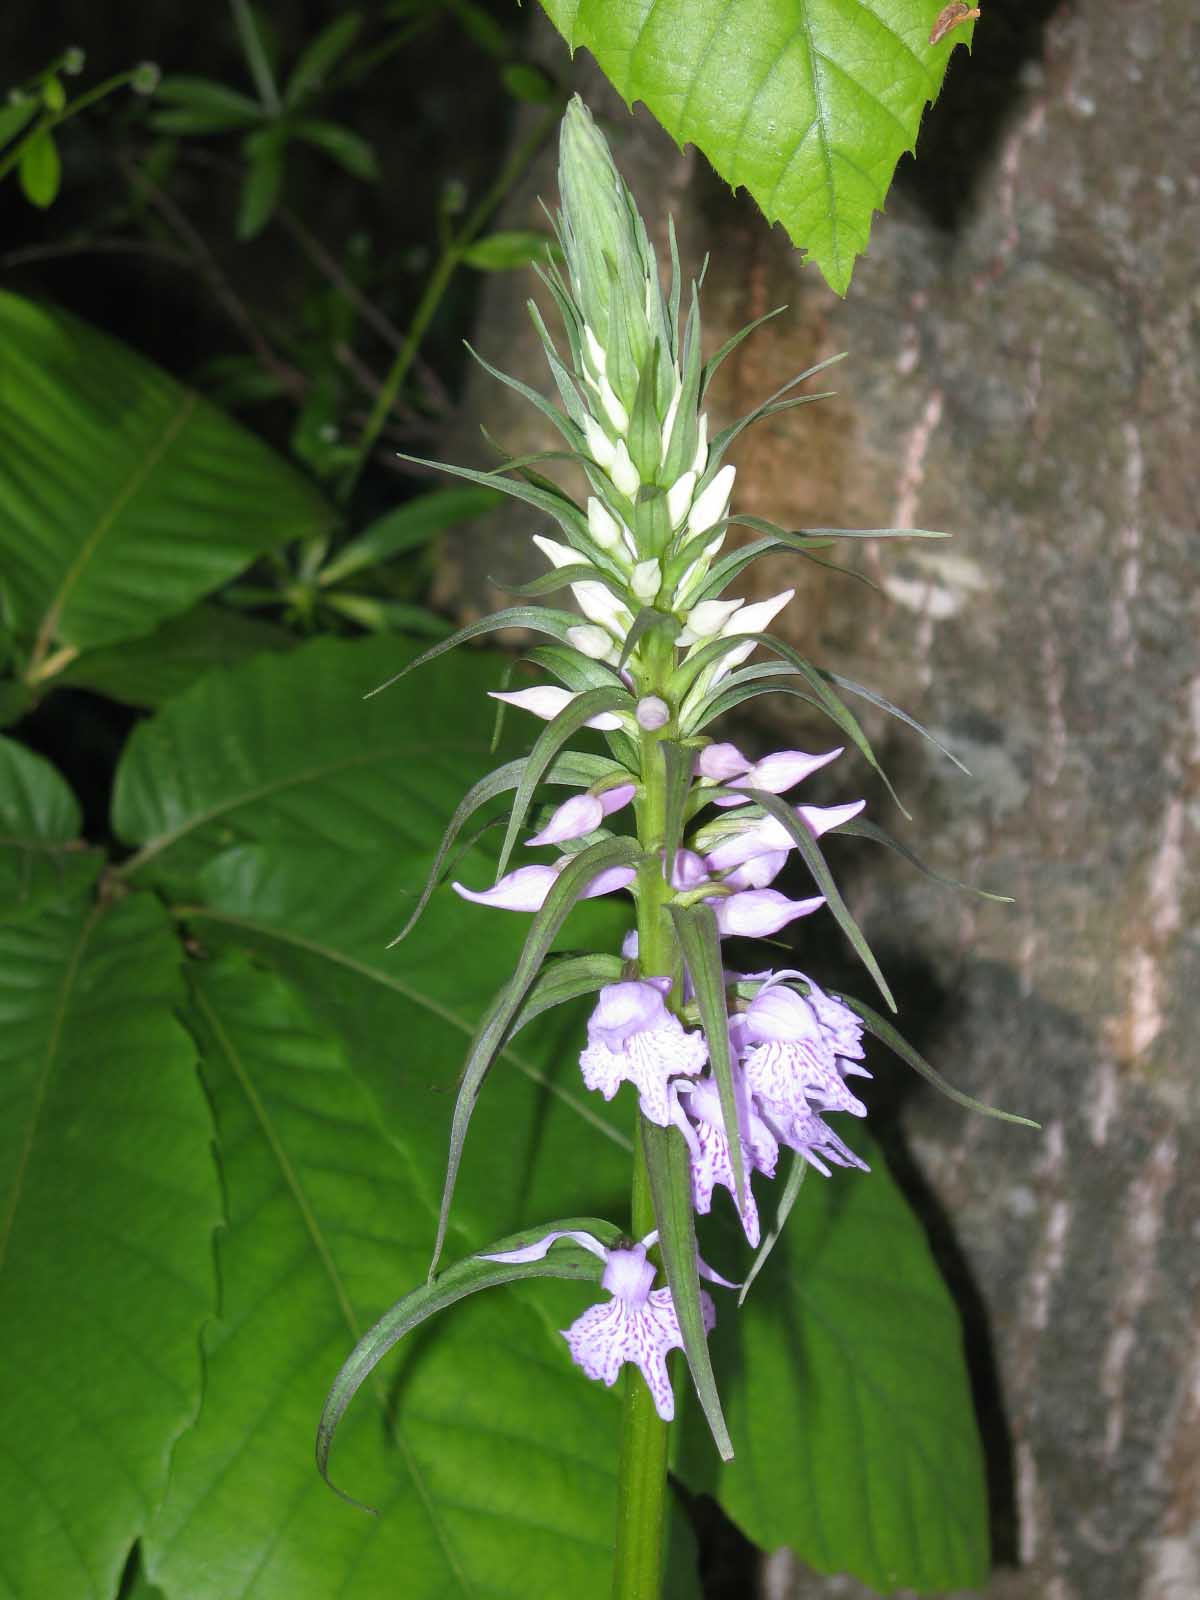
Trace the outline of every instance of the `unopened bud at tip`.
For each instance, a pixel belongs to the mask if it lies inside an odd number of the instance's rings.
[[[639,726],[646,731],[656,731],[666,725],[671,716],[670,708],[666,701],[655,695],[649,695],[641,698],[637,703],[635,715]]]

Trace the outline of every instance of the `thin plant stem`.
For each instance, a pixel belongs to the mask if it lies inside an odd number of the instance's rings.
[[[623,1375],[623,1412],[618,1475],[616,1532],[612,1600],[658,1600],[661,1592],[667,1493],[667,1457],[669,1425],[659,1418],[652,1395],[640,1372],[630,1364]],[[633,1206],[632,1226],[635,1237],[642,1237],[655,1226],[639,1121],[634,1154]]]
[[[426,284],[403,343],[383,383],[339,490],[339,498],[344,502],[349,499],[411,367],[421,343],[462,256],[532,160],[560,116],[561,106],[556,103],[539,118],[532,133],[515,151],[485,194],[445,244]]]

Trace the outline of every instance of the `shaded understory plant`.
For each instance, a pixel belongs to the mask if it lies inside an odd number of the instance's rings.
[[[799,918],[831,915],[893,1012],[888,983],[838,890],[817,842],[827,832],[893,840],[862,816],[863,800],[818,807],[784,797],[851,745],[878,772],[871,746],[838,688],[895,711],[883,698],[824,671],[767,630],[794,591],[749,604],[727,592],[760,555],[788,549],[806,558],[842,539],[942,537],[916,529],[791,531],[730,509],[736,469],[723,458],[748,424],[822,396],[792,392],[829,362],[801,374],[742,419],[710,438],[704,400],[713,372],[750,327],[705,362],[696,284],[684,312],[682,272],[672,230],[670,286],[665,293],[644,223],[585,107],[573,100],[561,130],[557,232],[564,265],[541,273],[562,317],[566,358],[531,304],[561,406],[497,372],[549,418],[589,488],[582,506],[528,460],[506,463],[507,477],[448,467],[460,477],[498,487],[552,520],[562,538],[533,537],[552,570],[523,592],[530,599],[569,587],[581,613],[521,603],[462,630],[409,663],[401,677],[465,640],[519,625],[545,638],[528,655],[548,681],[492,696],[547,723],[527,753],[481,778],[456,809],[402,938],[418,923],[463,828],[500,796],[508,812],[493,885],[452,884],[461,898],[532,919],[514,970],[479,1023],[461,1075],[429,1276],[362,1338],[335,1380],[320,1422],[316,1455],[324,1474],[336,1426],[385,1353],[431,1315],[482,1289],[530,1277],[585,1279],[608,1293],[563,1331],[573,1363],[610,1387],[625,1366],[613,1594],[650,1596],[660,1591],[669,1436],[677,1399],[668,1358],[680,1349],[718,1456],[735,1455],[709,1352],[708,1333],[736,1308],[719,1309],[702,1280],[743,1300],[774,1247],[812,1167],[832,1182],[870,1182],[833,1169],[870,1170],[830,1119],[867,1113],[853,1080],[866,1078],[864,1031],[887,1043],[927,1076],[937,1076],[876,1009],[789,966],[742,973],[728,965],[723,940],[773,937]],[[561,1217],[487,1243],[446,1270],[440,1265],[467,1135],[484,1081],[502,1051],[538,1016],[589,993],[597,996],[578,1063],[583,1087],[605,1099],[637,1096],[629,1218]],[[779,689],[801,699],[834,723],[841,744],[815,753],[784,748],[754,761],[709,731],[725,712]],[[576,903],[625,891],[632,895],[637,921],[618,953],[551,954]],[[695,1228],[724,1187],[753,1256],[739,1286],[705,1263]],[[792,900],[772,885],[795,856],[809,872],[814,893]],[[770,1224],[764,1228],[751,1180],[757,1175],[778,1184]],[[545,785],[573,790],[564,802],[537,809]],[[551,858],[510,865],[521,840]],[[602,734],[604,751],[572,747],[585,728]],[[756,538],[725,552],[732,526],[747,526]],[[959,1566],[963,1582],[979,1576],[979,1549]]]

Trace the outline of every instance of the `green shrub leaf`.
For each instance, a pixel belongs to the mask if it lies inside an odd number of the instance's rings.
[[[0,292],[0,562],[14,633],[32,653],[31,675],[49,675],[56,646],[70,654],[145,634],[235,575],[260,552],[289,539],[321,534],[333,525],[333,512],[299,475],[239,425],[130,350],[64,313]]]
[[[221,1216],[209,1112],[194,1072],[195,1047],[172,1013],[181,996],[177,943],[158,901],[140,893],[106,906],[77,890],[41,904],[38,915],[0,921],[0,1294],[0,1333],[6,1372],[0,1507],[6,1594],[14,1600],[44,1600],[51,1594],[105,1600],[114,1595],[129,1550],[165,1490],[173,1443],[195,1414],[201,1394],[199,1334],[213,1301],[212,1234]],[[44,773],[37,781],[49,838],[66,818],[60,793],[57,819]]]
[[[988,1539],[985,1481],[957,1314],[923,1234],[865,1133],[855,1129],[850,1142],[872,1165],[872,1172],[809,1178],[744,1308],[719,1318],[709,1345],[738,1457],[731,1464],[718,1461],[700,1419],[686,1415],[677,1469],[692,1492],[711,1491],[749,1538],[767,1550],[787,1543],[810,1565],[825,1573],[849,1571],[882,1594],[905,1588],[927,1593],[980,1587],[987,1573]]]

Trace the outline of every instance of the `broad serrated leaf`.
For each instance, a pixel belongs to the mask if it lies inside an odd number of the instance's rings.
[[[130,350],[64,313],[0,292],[0,560],[14,632],[33,652],[32,673],[50,674],[46,659],[55,646],[72,653],[143,635],[165,618],[180,613],[281,541],[324,533],[335,523],[333,511],[297,473],[239,425]]]
[[[483,1297],[439,1320],[433,1338],[410,1341],[366,1389],[338,1432],[337,1471],[347,1488],[380,1507],[375,1519],[341,1502],[322,1482],[313,1463],[313,1436],[328,1386],[359,1337],[398,1295],[422,1280],[432,1224],[431,1199],[411,1158],[412,1126],[387,1130],[348,1066],[345,1046],[315,1020],[302,998],[277,977],[233,954],[195,968],[191,1021],[199,1041],[221,1149],[229,1221],[216,1251],[222,1286],[221,1315],[205,1335],[205,1407],[175,1452],[169,1496],[144,1541],[147,1573],[170,1596],[216,1600],[252,1590],[259,1600],[318,1600],[337,1592],[373,1599],[395,1593],[399,1573],[407,1600],[558,1592],[559,1587],[598,1600],[608,1592],[605,1553],[613,1507],[616,1409],[607,1395],[574,1372],[554,1317],[564,1303],[582,1309],[588,1294],[568,1285],[538,1285],[522,1298],[509,1293]],[[455,1246],[485,1245],[487,1234]]]
[[[165,1490],[173,1443],[194,1416],[202,1395],[198,1336],[213,1304],[212,1235],[221,1215],[209,1112],[195,1073],[195,1049],[173,1014],[180,997],[178,943],[160,904],[148,895],[134,894],[110,906],[78,892],[44,901],[36,917],[0,921],[0,1333],[5,1361],[4,1449],[0,1457],[0,1517],[5,1593],[13,1600],[112,1600],[129,1551]],[[59,830],[47,807],[43,813],[51,835]]]
[[[709,1346],[738,1455],[731,1464],[718,1461],[700,1419],[685,1414],[676,1468],[689,1490],[712,1493],[750,1539],[765,1550],[788,1544],[808,1564],[825,1573],[850,1572],[883,1594],[900,1589],[932,1593],[980,1587],[988,1568],[987,1495],[957,1311],[937,1269],[924,1234],[865,1133],[856,1133],[854,1145],[870,1161],[873,1171],[809,1179],[751,1297],[737,1314],[720,1315]]]
[[[939,0],[878,0],[870,9],[854,0],[722,0],[543,0],[544,7],[572,49],[587,47],[628,105],[641,99],[679,144],[694,142],[733,188],[746,187],[772,223],[778,219],[838,293],[846,292],[856,257],[866,248],[873,213],[883,205],[898,157],[913,147],[924,108],[939,90],[952,43],[929,44]]]

